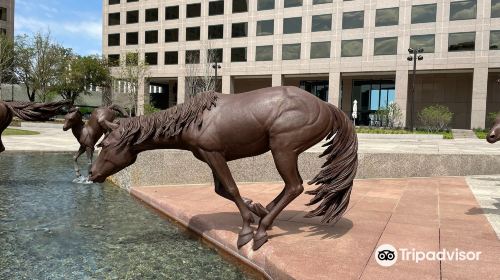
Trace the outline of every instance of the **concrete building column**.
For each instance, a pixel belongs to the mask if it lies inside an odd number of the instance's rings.
[[[408,75],[408,70],[397,70],[396,73],[396,80],[395,84],[396,96],[396,102],[399,106],[401,110],[402,115],[401,120],[401,125],[405,126],[409,121],[410,116],[407,116],[408,108],[407,109],[408,97],[408,89],[409,91],[408,84],[409,80]],[[416,114],[413,115],[416,117]]]
[[[184,103],[185,99],[186,86],[185,81],[185,76],[178,76],[177,85],[177,104],[179,104]]]
[[[223,75],[222,78],[222,93],[225,94],[230,94],[234,93],[234,85],[232,77],[229,75]]]
[[[488,75],[488,67],[478,67],[474,68],[473,79],[472,97],[471,112],[471,122],[470,127],[471,129],[478,128],[485,128],[486,108],[487,97]]]
[[[283,76],[280,74],[272,74],[272,85],[273,87],[278,86],[282,86],[283,84]]]
[[[341,76],[340,72],[330,72],[329,75],[329,87],[328,98],[328,102],[339,108],[341,108],[341,98],[340,94],[341,94],[340,90],[341,86],[340,87],[341,81]]]

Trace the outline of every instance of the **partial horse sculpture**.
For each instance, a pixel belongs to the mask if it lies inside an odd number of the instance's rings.
[[[326,161],[318,175],[308,183],[320,185],[315,189],[306,193],[314,196],[308,205],[320,204],[316,209],[308,213],[306,217],[323,216],[322,222],[336,223],[347,209],[358,162],[357,150],[358,146],[357,138],[353,124],[346,114],[331,104],[322,101],[308,92],[295,87],[274,87],[232,95],[227,95],[210,92],[201,93],[190,99],[185,103],[155,114],[126,119],[122,119],[117,123],[105,122],[107,127],[112,130],[99,145],[102,150],[92,168],[91,181],[103,182],[107,177],[134,163],[139,153],[147,150],[160,149],[181,149],[191,151],[196,158],[207,163],[212,170],[215,183],[215,192],[223,197],[236,203],[243,220],[243,224],[237,243],[238,249],[253,239],[253,249],[257,251],[268,239],[267,230],[281,211],[293,200],[303,192],[303,181],[298,170],[297,162],[299,154],[327,137],[326,149],[320,157],[326,156]],[[265,207],[241,197],[236,184],[227,165],[228,161],[259,155],[271,150],[276,167],[285,184],[281,193]],[[252,212],[261,218],[255,236],[251,225],[253,219]]]
[[[124,109],[117,105],[110,105],[112,106],[100,107],[93,111],[87,123],[84,123],[82,118],[83,116],[78,107],[74,107],[66,114],[63,129],[65,131],[71,129],[74,136],[80,144],[80,148],[73,157],[74,161],[74,166],[77,179],[81,177],[80,170],[78,164],[78,159],[85,151],[87,156],[89,176],[91,175],[91,167],[93,158],[93,154],[95,149],[95,145],[106,131],[106,130],[103,126],[103,122],[106,121],[113,122],[118,115],[128,117],[128,115]]]
[[[1,137],[2,132],[9,126],[14,116],[15,116],[22,120],[27,121],[46,121],[53,117],[57,114],[66,106],[70,106],[72,102],[68,100],[61,101],[48,103],[20,102],[12,102],[0,101],[0,153],[6,150],[2,142]]]

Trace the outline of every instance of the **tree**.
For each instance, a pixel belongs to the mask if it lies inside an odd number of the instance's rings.
[[[186,94],[188,98],[196,95],[201,92],[217,90],[217,81],[213,67],[216,61],[221,62],[222,61],[221,52],[217,49],[212,49],[210,43],[205,43],[199,52],[187,52],[186,57]],[[201,55],[206,53],[206,56]]]
[[[11,81],[13,77],[14,55],[14,44],[12,40],[4,34],[0,33],[0,96],[1,98],[2,87],[2,83],[5,82]]]
[[[121,61],[116,78],[123,83],[124,83],[124,87],[120,87],[121,94],[126,94],[129,105],[129,113],[131,116],[132,108],[135,108],[135,114],[139,115],[143,113],[143,108],[139,108],[138,104],[139,90],[144,84],[149,77],[149,67],[144,60],[140,59],[138,53],[137,52],[133,53],[127,53],[124,59]]]

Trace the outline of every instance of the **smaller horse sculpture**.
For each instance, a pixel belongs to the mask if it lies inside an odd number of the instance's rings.
[[[66,106],[70,106],[72,102],[68,100],[61,101],[48,103],[20,102],[12,102],[0,101],[0,153],[6,150],[2,142],[1,137],[2,132],[9,126],[14,116],[18,117],[20,119],[26,121],[46,121],[58,114]]]
[[[91,176],[91,167],[93,158],[93,154],[95,149],[95,145],[106,131],[106,130],[103,126],[104,121],[113,122],[118,115],[125,117],[129,117],[124,109],[117,105],[110,105],[112,106],[100,107],[93,111],[87,123],[84,123],[82,118],[83,116],[78,107],[72,107],[65,117],[65,120],[63,128],[64,131],[71,129],[74,136],[80,144],[80,148],[73,157],[75,173],[77,178],[81,177],[80,170],[78,164],[78,159],[85,151],[88,159],[88,168],[89,176]]]
[[[486,138],[487,141],[492,144],[496,142],[500,139],[500,115],[497,115],[493,126],[490,130]]]
[[[99,145],[103,148],[92,168],[91,181],[102,182],[109,176],[134,163],[139,153],[149,150],[160,149],[181,149],[191,151],[196,158],[206,163],[212,169],[216,194],[236,203],[243,220],[243,225],[238,237],[237,246],[241,247],[253,239],[253,249],[258,250],[268,239],[267,231],[281,211],[304,191],[303,182],[298,170],[298,155],[327,137],[326,148],[322,155],[327,159],[319,174],[308,183],[318,185],[316,189],[306,193],[314,195],[308,205],[320,204],[306,217],[323,216],[322,222],[336,223],[347,209],[357,167],[357,136],[352,122],[346,114],[331,104],[325,102],[307,92],[296,87],[272,87],[244,93],[227,95],[210,92],[201,93],[191,98],[185,103],[151,115],[122,119],[117,123],[105,122],[106,126],[112,130]],[[265,207],[241,196],[227,164],[228,161],[259,155],[271,151],[277,170],[283,179],[285,186],[281,193]],[[261,218],[256,234],[250,225],[254,220],[253,213]]]

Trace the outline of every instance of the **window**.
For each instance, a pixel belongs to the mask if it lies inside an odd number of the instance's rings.
[[[3,7],[0,7],[0,20],[5,21],[7,21],[7,9]]]
[[[354,12],[344,12],[343,15],[342,24],[342,28],[345,29],[363,28],[364,24],[364,11],[356,11]]]
[[[273,35],[274,33],[274,20],[263,20],[261,21],[257,21],[256,30],[256,35],[258,36],[262,36]]]
[[[265,10],[269,10],[274,9],[275,5],[275,0],[258,0],[257,5],[257,10],[260,11]]]
[[[164,63],[167,65],[174,65],[178,64],[178,52],[176,51],[167,51],[166,53],[165,51]]]
[[[128,32],[130,33],[126,33],[126,45],[137,45],[138,43],[138,32]]]
[[[393,8],[377,9],[376,12],[375,26],[377,27],[386,26],[398,25],[399,21],[399,9],[400,8],[397,7]]]
[[[284,18],[283,21],[283,33],[285,34],[289,34],[298,33],[302,32],[302,18],[300,17],[296,17],[292,18]]]
[[[313,5],[323,4],[328,3],[332,3],[332,0],[313,0]]]
[[[220,15],[224,14],[224,1],[222,0],[218,1],[215,1],[209,2],[209,16]]]
[[[450,5],[450,21],[459,20],[476,19],[477,4],[476,0],[466,0],[468,1],[451,2]]]
[[[491,18],[496,18],[500,17],[500,0],[491,0]]]
[[[156,30],[152,30],[150,31],[146,31],[145,34],[145,43],[147,44],[151,44],[158,43],[158,31]]]
[[[118,33],[116,34],[108,34],[108,46],[119,46],[120,44],[120,34]]]
[[[139,11],[135,10],[136,11],[127,11],[126,16],[126,23],[129,24],[138,23],[139,21]]]
[[[200,17],[201,13],[201,3],[197,3],[193,4],[187,4],[186,7],[186,17],[189,18]]]
[[[115,25],[119,25],[120,23],[120,14],[119,12],[117,13],[110,13],[108,16],[108,25],[110,26]]]
[[[331,30],[332,22],[332,15],[330,14],[327,14],[323,15],[316,15],[312,16],[312,20],[311,31],[314,32],[325,31],[329,31]]]
[[[165,19],[167,20],[171,20],[178,19],[179,17],[179,6],[170,6],[165,8]]]
[[[218,48],[216,49],[209,49],[207,52],[208,62],[211,63],[215,62],[220,63],[222,63],[223,57],[223,50],[222,48]]]
[[[283,44],[282,49],[282,60],[293,60],[300,59],[301,44],[299,43],[295,44]]]
[[[247,36],[247,23],[245,22],[243,23],[233,23],[232,26],[232,38],[245,37]]]
[[[257,46],[256,49],[256,61],[272,61],[273,59],[273,47],[272,45],[269,45],[265,46]]]
[[[145,12],[145,21],[148,22],[153,22],[158,21],[158,9],[156,8],[152,8],[154,9],[146,9]]]
[[[125,62],[127,66],[134,65],[138,65],[139,60],[138,57],[138,53],[127,53],[126,56]]]
[[[423,5],[420,5],[412,6],[411,17],[411,22],[412,24],[425,23],[432,22],[436,22],[436,13],[437,5],[435,4],[427,4]]]
[[[313,42],[311,43],[310,56],[311,59],[322,58],[330,58],[330,56],[331,42],[327,41],[328,42]]]
[[[208,39],[222,39],[223,37],[223,25],[221,24],[219,25],[212,25],[208,26]]]
[[[185,61],[186,64],[199,64],[200,62],[200,51],[198,50],[186,50],[186,54]]]
[[[302,6],[302,0],[284,0],[284,8],[297,7]]]
[[[362,56],[363,44],[363,40],[361,39],[357,39],[353,40],[342,40],[341,45],[341,56],[344,57],[353,57]]]
[[[200,27],[187,27],[186,30],[186,41],[195,41],[200,40]]]
[[[127,3],[133,2],[137,2],[140,0],[127,0]]]
[[[145,63],[148,65],[157,65],[158,63],[158,53],[154,52],[149,52],[145,53]]]
[[[425,54],[426,53],[433,53],[435,50],[435,35],[433,34],[429,34],[427,35],[415,35],[410,37],[410,48],[416,49],[419,48],[423,48]]]
[[[120,4],[120,0],[109,0],[108,3],[109,5]]]
[[[492,50],[500,50],[500,30],[493,30],[491,31],[490,32],[490,44],[489,49]]]
[[[235,13],[247,12],[248,10],[248,0],[233,0],[233,5],[232,12]]]
[[[177,28],[173,29],[166,29],[165,32],[165,42],[178,42],[179,33]]]
[[[2,35],[6,35],[7,34],[7,30],[4,28],[0,28],[0,34]]]
[[[108,62],[109,66],[114,67],[119,66],[120,60],[120,55],[118,54],[109,54],[108,57]]]
[[[461,51],[474,51],[475,49],[475,32],[463,32],[459,33],[451,33],[449,34],[448,45],[448,51],[450,52]]]
[[[398,43],[397,37],[388,37],[386,38],[375,38],[374,49],[374,55],[396,55],[397,53],[397,41]]]
[[[231,62],[246,62],[247,60],[247,54],[246,47],[239,47],[237,48],[231,48]]]

